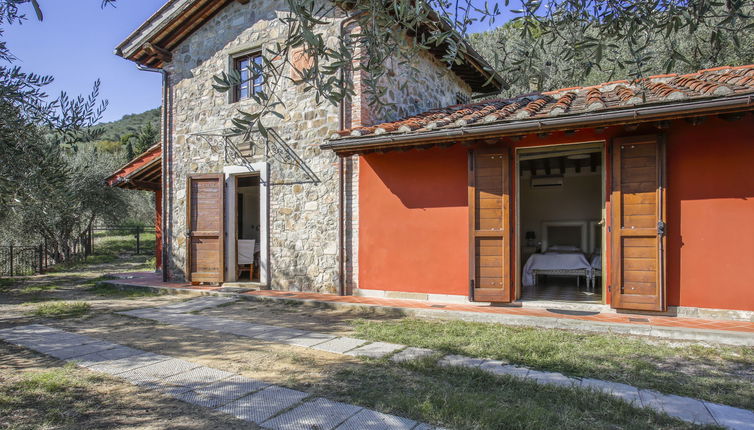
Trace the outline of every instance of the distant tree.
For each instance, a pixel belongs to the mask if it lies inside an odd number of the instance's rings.
[[[91,95],[70,98],[65,92],[53,99],[47,96],[43,88],[52,82],[52,78],[22,71],[19,67],[13,65],[14,57],[0,39],[0,230],[17,240],[22,237],[26,241],[46,238],[55,259],[59,261],[66,257],[74,240],[93,223],[95,218],[109,219],[125,212],[122,190],[106,187],[102,181],[117,165],[114,157],[91,148],[80,149],[79,142],[95,140],[101,132],[93,125],[100,119],[107,105],[107,101],[99,101],[99,81],[95,82]],[[18,9],[23,4],[31,2],[40,20],[42,15],[36,0],[0,0],[0,26],[16,24],[25,19]]]
[[[134,151],[137,156],[145,152],[149,148],[159,141],[159,131],[150,121],[143,126],[139,130],[135,137]]]

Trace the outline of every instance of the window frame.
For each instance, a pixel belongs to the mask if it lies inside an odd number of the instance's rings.
[[[261,82],[257,83],[257,82],[248,81],[242,84],[236,85],[233,88],[231,98],[231,103],[239,102],[240,101],[250,99],[252,92],[255,94],[264,90],[265,80],[264,73],[261,75]],[[258,61],[264,72],[264,61],[261,49],[256,49],[258,50],[249,51],[237,54],[232,56],[230,63],[231,70],[239,72],[243,78],[244,72],[248,66],[242,68],[242,63],[245,61],[254,62]],[[242,97],[242,92],[244,89],[247,91],[246,95]]]

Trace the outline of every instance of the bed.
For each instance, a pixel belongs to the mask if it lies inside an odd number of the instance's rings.
[[[542,246],[543,252],[532,254],[526,262],[522,270],[522,286],[536,286],[539,275],[564,276],[575,276],[579,287],[582,276],[587,286],[593,284],[593,266],[586,256],[587,244],[587,230],[588,222],[584,221],[560,222],[542,222]]]

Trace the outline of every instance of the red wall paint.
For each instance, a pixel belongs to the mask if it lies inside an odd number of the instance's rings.
[[[668,207],[667,296],[669,305],[725,309],[754,310],[754,156],[754,122],[749,114],[744,120],[733,122],[713,119],[694,127],[683,121],[674,121],[667,131],[668,187]],[[365,289],[463,295],[468,294],[468,214],[466,164],[467,148],[457,145],[447,149],[369,154],[360,158],[360,200],[359,287]],[[621,127],[614,127],[597,134],[594,130],[584,130],[571,135],[556,133],[544,139],[532,135],[516,143],[515,147],[604,140],[608,142],[616,136],[658,133],[650,126],[628,133]],[[610,204],[608,186],[606,198],[607,210]]]
[[[750,113],[743,120],[732,122],[712,118],[701,125],[693,127],[682,121],[674,122],[667,139],[668,177],[668,251],[667,260],[668,304],[673,305],[727,309],[754,310],[754,121]]]
[[[359,266],[359,288],[396,291],[445,294],[467,294],[468,236],[467,173],[466,149],[458,145],[448,149],[371,154],[361,157],[360,164],[359,203],[360,207]]]

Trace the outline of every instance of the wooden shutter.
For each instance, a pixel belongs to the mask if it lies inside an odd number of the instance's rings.
[[[469,155],[469,184],[470,270],[470,299],[476,301],[507,302],[511,300],[510,258],[509,185],[509,157],[507,148],[472,150]]]
[[[664,143],[658,136],[642,136],[638,137],[615,139],[613,144],[612,187],[611,205],[612,209],[611,235],[612,247],[611,282],[612,306],[623,309],[665,311],[665,226]]]
[[[224,174],[204,174],[202,175],[192,175],[188,178],[187,191],[187,230],[186,234],[188,250],[187,255],[187,280],[191,282],[203,282],[222,283],[224,279]]]

